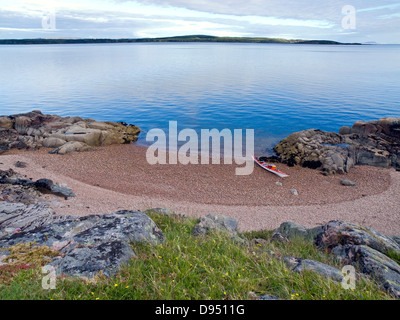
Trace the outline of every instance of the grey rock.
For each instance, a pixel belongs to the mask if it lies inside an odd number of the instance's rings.
[[[400,237],[398,236],[392,236],[391,238],[399,245],[400,245]]]
[[[303,259],[295,257],[284,257],[283,260],[289,268],[293,271],[299,273],[303,272],[305,270],[314,272],[320,275],[331,279],[336,282],[341,282],[343,278],[343,275],[339,269],[333,267],[320,262],[308,259]]]
[[[274,241],[282,243],[289,243],[289,239],[281,234],[282,233],[277,232],[273,233],[273,234],[271,238],[271,241]]]
[[[280,233],[284,236],[290,239],[294,237],[300,237],[304,238],[307,237],[307,229],[303,226],[293,222],[284,222],[274,231]]]
[[[278,296],[274,295],[258,295],[257,297],[258,299],[256,300],[269,300],[267,301],[276,300],[280,300],[280,298]]]
[[[68,216],[64,216],[58,215],[50,209],[46,203],[43,203],[26,205],[22,203],[16,203],[0,202],[0,242],[1,244],[1,239],[12,234],[18,227],[22,231],[30,231],[48,224],[58,223],[69,218]]]
[[[21,161],[17,161],[14,165],[16,166],[14,167],[21,168],[25,168],[27,167],[27,163]]]
[[[322,248],[332,248],[338,245],[343,245],[347,244],[354,245],[365,245],[382,253],[385,254],[393,252],[400,254],[400,248],[399,244],[389,237],[371,228],[341,221],[335,221],[331,221],[324,225],[321,231],[316,238],[316,245]]]
[[[76,197],[76,196],[70,188],[64,186],[56,185],[58,184],[53,184],[50,189],[50,192],[58,196],[60,196],[66,198],[66,199],[70,197]]]
[[[400,265],[390,257],[394,255],[400,256],[400,245],[391,237],[386,236],[375,230],[370,228],[340,221],[330,221],[325,225],[315,239],[316,246],[324,249],[327,248],[345,264],[351,264],[359,269],[360,273],[370,276],[378,282],[383,288],[396,297],[400,299]]]
[[[199,223],[194,227],[193,231],[193,235],[200,235],[209,233],[211,231],[217,230],[230,233],[232,235],[236,235],[237,233],[238,222],[237,219],[217,214],[211,214],[201,217]]]
[[[340,185],[347,186],[356,186],[358,185],[354,182],[348,179],[342,179],[340,183],[342,184]]]
[[[53,181],[49,179],[38,179],[37,181],[33,181],[28,179],[24,179],[20,178],[18,174],[11,169],[8,171],[0,171],[0,184],[18,185],[30,188],[33,188],[43,193],[51,193],[58,196],[61,196],[65,198],[71,197],[75,197],[75,195],[70,188],[61,186],[53,183]]]
[[[152,208],[147,210],[143,212],[146,214],[151,213],[156,213],[165,215],[169,216],[173,216],[178,215],[175,211],[167,208]]]
[[[165,208],[152,208],[144,211],[144,213],[148,215],[149,214],[153,213],[158,214],[170,216],[172,217],[186,219],[187,217],[186,215],[178,213],[175,211],[171,209]]]
[[[67,154],[73,152],[81,152],[86,151],[90,149],[90,146],[85,143],[77,141],[69,141],[61,146],[49,152],[52,154],[58,154],[62,155]]]
[[[50,148],[58,148],[65,144],[66,144],[66,140],[65,140],[58,138],[52,137],[48,137],[44,139],[42,143],[43,145],[43,147]]]
[[[275,232],[281,233],[282,235],[290,240],[294,238],[301,238],[307,241],[314,241],[314,240],[318,234],[322,232],[322,226],[318,226],[314,228],[307,228],[294,222],[285,222],[280,225],[276,230],[275,228]]]
[[[280,300],[278,296],[265,294],[261,295],[257,295],[257,294],[253,292],[249,292],[248,295],[251,300]]]
[[[292,195],[297,196],[299,195],[297,190],[295,189],[290,189],[290,191]]]
[[[400,265],[382,253],[365,245],[350,245],[348,244],[343,246],[339,245],[332,250],[333,253],[345,263],[351,264],[358,267],[362,273],[372,277],[374,279],[381,285],[384,290],[386,290],[395,297],[400,298]]]
[[[60,256],[54,258],[50,265],[55,266],[58,274],[91,278],[101,271],[106,275],[112,275],[123,264],[136,255],[130,247],[131,242],[147,242],[151,244],[159,244],[165,241],[165,235],[148,216],[138,211],[119,211],[112,214],[87,216],[78,218],[63,216],[56,216],[51,212],[42,212],[42,219],[33,217],[29,212],[24,211],[19,214],[14,211],[13,218],[14,224],[5,218],[0,226],[7,221],[7,227],[11,226],[11,230],[16,226],[21,226],[23,221],[27,222],[20,232],[11,234],[4,232],[0,238],[0,248],[6,248],[19,243],[32,242],[47,246],[60,252]],[[24,209],[18,205],[19,210]]]
[[[99,272],[108,277],[113,275],[125,264],[129,263],[130,260],[136,256],[130,245],[128,243],[120,241],[107,241],[93,247],[75,247],[69,251],[63,258],[55,258],[49,265],[54,267],[58,276],[65,275],[84,278],[92,278],[99,274]]]

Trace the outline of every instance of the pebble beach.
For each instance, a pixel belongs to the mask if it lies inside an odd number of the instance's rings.
[[[77,152],[64,155],[48,154],[49,149],[43,148],[37,151],[10,151],[0,157],[0,170],[12,168],[31,179],[48,178],[57,183],[65,184],[73,190],[77,197],[65,199],[49,195],[45,195],[56,213],[81,216],[87,215],[109,213],[124,209],[135,210],[144,210],[157,207],[169,208],[186,215],[196,217],[212,213],[222,214],[238,219],[241,231],[277,228],[282,222],[291,221],[310,227],[321,225],[333,220],[341,220],[370,227],[389,235],[400,233],[400,173],[393,169],[384,169],[367,166],[357,166],[346,174],[324,176],[318,171],[297,166],[291,167],[279,163],[278,168],[290,176],[286,178],[280,178],[256,166],[252,174],[247,176],[235,176],[235,165],[218,164],[202,165],[149,165],[146,159],[146,147],[130,144],[103,147],[84,152]],[[339,183],[344,177],[357,183],[356,187],[343,186]],[[16,161],[23,161],[28,165],[24,168],[14,168]],[[291,189],[296,189],[299,195],[293,195]]]

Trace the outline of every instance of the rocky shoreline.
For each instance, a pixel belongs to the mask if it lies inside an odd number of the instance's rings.
[[[359,121],[355,123],[352,127],[342,127],[338,133],[332,132],[327,132],[315,129],[311,129],[298,132],[292,134],[278,143],[274,148],[277,155],[277,160],[290,166],[299,165],[309,168],[316,169],[320,169],[326,175],[349,172],[350,169],[356,165],[366,165],[387,168],[392,167],[400,170],[400,118],[384,118],[379,120],[367,122]]]
[[[123,122],[118,123],[114,122],[98,122],[92,119],[83,119],[79,117],[61,117],[57,115],[46,115],[37,110],[27,113],[0,117],[0,154],[12,149],[21,149],[34,150],[43,147],[54,149],[49,153],[60,154],[65,154],[76,151],[84,151],[88,150],[92,147],[97,147],[115,144],[127,144],[137,141],[140,130],[137,126],[127,124]]]

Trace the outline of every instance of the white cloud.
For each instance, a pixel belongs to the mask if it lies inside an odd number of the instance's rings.
[[[86,37],[93,34],[103,37],[128,37],[146,35],[156,36],[194,34],[205,34],[225,36],[272,36],[281,35],[285,38],[324,39],[343,41],[362,41],[374,36],[378,42],[396,35],[400,38],[400,26],[396,24],[399,13],[393,11],[400,6],[400,1],[381,0],[378,6],[374,0],[352,0],[351,3],[357,8],[357,32],[347,32],[341,28],[342,8],[349,1],[341,0],[323,1],[315,0],[186,0],[65,0],[0,0],[0,34],[0,38],[9,37],[9,28],[15,30],[13,37],[17,36],[19,28],[23,37],[29,27],[40,35],[40,25],[44,12],[55,8],[59,36],[70,36]],[[391,30],[390,36],[387,30]]]

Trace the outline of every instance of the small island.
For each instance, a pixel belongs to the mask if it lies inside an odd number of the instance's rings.
[[[361,43],[344,43],[328,40],[314,40],[292,39],[291,40],[279,38],[257,37],[221,37],[206,35],[188,35],[186,36],[163,37],[157,38],[132,38],[110,39],[92,38],[88,39],[80,38],[71,39],[61,38],[48,38],[26,39],[6,39],[0,40],[0,45],[19,45],[42,44],[88,44],[111,43],[165,43],[194,42],[217,43],[264,43],[287,44],[302,44],[337,45],[361,45]]]

